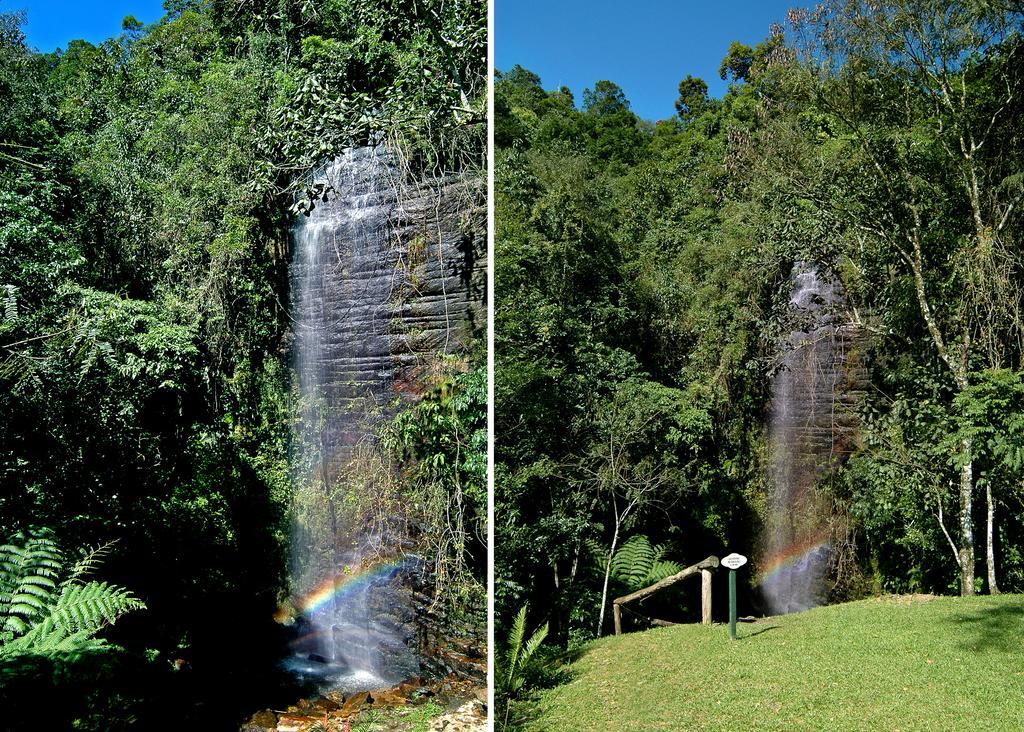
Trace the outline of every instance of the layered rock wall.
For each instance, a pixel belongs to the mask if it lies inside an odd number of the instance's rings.
[[[374,568],[410,549],[398,506],[390,506],[374,492],[389,480],[389,467],[374,448],[379,427],[434,384],[439,373],[456,369],[485,333],[486,217],[484,180],[464,175],[410,182],[388,149],[377,147],[348,151],[316,174],[311,182],[321,194],[309,213],[296,223],[290,273],[293,331],[293,359],[298,396],[294,466],[297,488],[292,554],[296,608],[308,608],[303,619],[312,628],[303,647],[304,659],[324,659],[334,669],[361,669],[386,680],[399,680],[432,644],[425,643],[411,578],[423,573],[402,571],[383,577]],[[368,517],[365,506],[376,507],[377,513]]]
[[[831,550],[830,521],[832,514],[830,500],[819,490],[821,480],[849,454],[858,431],[858,408],[866,377],[859,353],[861,334],[844,318],[845,298],[838,281],[825,269],[810,262],[797,262],[793,267],[790,309],[794,329],[780,346],[780,366],[773,380],[768,426],[770,492],[764,546],[760,562],[762,570],[762,591],[773,614],[807,609],[822,601]]]

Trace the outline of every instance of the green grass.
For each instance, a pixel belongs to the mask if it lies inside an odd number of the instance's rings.
[[[426,704],[379,709],[373,709],[360,715],[355,723],[351,727],[352,732],[428,732],[430,723],[433,718],[443,714],[444,709],[435,703],[431,702]]]
[[[517,710],[528,715],[527,730],[600,730],[1024,730],[1024,595],[960,598],[893,597],[861,601],[739,625],[737,642],[728,641],[726,626],[683,625],[594,641],[567,671],[570,681],[539,693],[533,702],[517,704]]]

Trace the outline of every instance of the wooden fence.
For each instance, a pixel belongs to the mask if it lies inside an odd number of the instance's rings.
[[[705,559],[684,569],[678,573],[665,578],[650,586],[613,600],[613,611],[615,634],[619,635],[622,631],[621,622],[622,607],[631,602],[645,598],[658,591],[674,584],[688,577],[699,573],[701,577],[701,622],[706,625],[711,625],[711,585],[712,571],[720,566],[719,558],[715,556],[710,556]],[[652,619],[653,623],[657,625],[673,625],[669,622]]]

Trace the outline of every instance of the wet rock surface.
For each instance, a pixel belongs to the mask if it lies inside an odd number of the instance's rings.
[[[423,672],[432,677],[454,676],[485,687],[487,679],[487,616],[486,605],[483,599],[475,605],[467,605],[457,617],[434,604],[429,592],[429,575],[423,574],[418,579],[418,584],[414,585],[413,600],[417,618],[419,658]]]
[[[395,712],[384,721],[378,721],[379,728],[401,730],[406,728],[400,709],[432,703],[438,705],[439,715],[430,721],[430,729],[452,732],[487,729],[486,690],[454,675],[431,682],[415,675],[392,687],[348,694],[338,691],[328,692],[321,696],[299,700],[285,709],[258,711],[240,726],[241,732],[311,732],[318,730],[325,732],[348,730],[365,716],[386,711]]]
[[[766,527],[766,540],[760,563],[764,572],[761,587],[771,615],[799,611],[818,605],[824,597],[824,577],[829,565],[831,501],[818,491],[819,482],[848,457],[857,437],[859,425],[858,408],[867,378],[861,355],[862,335],[845,315],[846,299],[838,279],[824,267],[811,262],[795,262],[792,273],[789,312],[794,329],[780,346],[779,369],[773,379],[767,427],[771,486]]]
[[[486,275],[486,216],[483,182],[455,176],[415,184],[403,179],[392,154],[381,147],[351,150],[331,163],[316,177],[331,189],[308,217],[301,217],[296,227],[291,271],[294,350],[303,393],[322,398],[315,450],[329,459],[328,472],[345,470],[355,447],[374,437],[374,424],[423,391],[437,356],[460,353],[484,332]]]
[[[293,364],[301,396],[296,423],[295,472],[300,477],[293,542],[296,635],[288,665],[303,682],[340,686],[355,691],[417,674],[440,678],[451,673],[480,680],[481,636],[487,617],[476,616],[480,633],[426,612],[420,594],[430,595],[430,568],[421,565],[406,525],[389,511],[368,521],[360,497],[372,494],[374,482],[389,469],[374,452],[379,426],[436,384],[438,375],[466,367],[465,351],[480,339],[486,326],[486,181],[470,175],[429,176],[411,181],[392,152],[380,146],[348,150],[312,176],[324,192],[308,216],[300,216],[295,226],[290,271]],[[370,671],[362,676],[347,677],[348,672]],[[394,564],[393,570],[382,573],[377,569]]]

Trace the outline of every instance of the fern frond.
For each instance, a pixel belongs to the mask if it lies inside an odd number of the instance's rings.
[[[506,681],[510,689],[514,678],[518,669],[520,654],[525,634],[525,628],[527,607],[525,604],[517,614],[511,628],[506,655]]]
[[[549,628],[548,624],[545,624],[533,634],[523,647],[520,663],[520,668],[524,668],[528,667],[532,660],[534,655],[548,635]]]
[[[93,548],[86,550],[83,555],[72,567],[69,572],[67,582],[75,582],[91,574],[99,565],[106,556],[110,554],[117,541],[116,539]]]
[[[114,623],[119,617],[132,610],[144,608],[144,604],[128,591],[122,588],[102,582],[93,581],[85,584],[65,584],[50,617],[60,626],[72,633],[82,630],[96,631],[105,625]]]
[[[652,566],[645,584],[649,585],[671,576],[677,574],[683,570],[683,566],[677,562],[670,560],[657,560]]]
[[[48,536],[38,533],[34,535],[21,533],[13,537],[13,541],[0,547],[0,626],[4,631],[19,634],[39,616],[43,614],[52,597],[56,578],[61,568],[62,556],[55,544]]]
[[[664,544],[652,545],[646,536],[637,535],[627,540],[614,555],[611,565],[612,576],[632,591],[655,583],[682,570],[682,566],[674,561],[663,559],[668,550]]]
[[[16,615],[10,615],[5,620],[2,630],[3,635],[7,637],[14,638],[27,632],[31,627],[26,621]]]
[[[37,533],[29,535],[19,533],[7,544],[0,546],[0,657],[21,653],[54,653],[100,647],[103,641],[94,637],[99,630],[133,610],[145,608],[145,604],[125,588],[98,581],[82,582],[80,578],[93,570],[113,544],[107,544],[85,552],[83,558],[73,565],[64,581],[59,582],[64,566],[64,556],[47,534]]]
[[[617,580],[632,589],[642,586],[650,574],[651,569],[657,559],[657,550],[649,541],[646,536],[637,535],[627,540],[616,552],[612,559],[611,566],[611,573]]]
[[[505,666],[500,676],[501,687],[498,691],[507,698],[516,694],[524,685],[530,668],[534,663],[534,656],[547,636],[549,627],[546,623],[527,640],[526,635],[526,621],[527,607],[523,606],[517,614],[510,630],[509,640],[504,658]]]
[[[2,287],[4,291],[2,305],[2,319],[4,323],[12,323],[18,319],[18,288],[13,285],[7,284]]]
[[[603,567],[607,556],[607,549],[598,542],[592,538],[587,538],[583,542],[589,556],[596,566]]]

